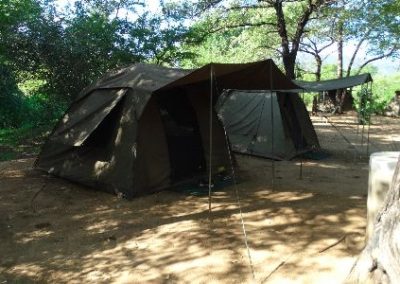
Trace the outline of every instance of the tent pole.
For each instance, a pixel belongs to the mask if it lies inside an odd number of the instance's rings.
[[[254,267],[248,242],[248,238],[244,220],[242,207],[237,183],[235,170],[232,155],[230,146],[227,133],[225,127],[226,126],[222,126],[224,131],[225,141],[227,147],[229,151],[229,159],[231,168],[233,184],[235,190],[236,200],[239,210],[242,228],[242,231],[244,236],[244,240],[248,256],[250,268],[252,275],[254,281],[256,279],[255,274]]]
[[[303,158],[301,154],[300,159],[299,179],[302,180],[303,178]],[[301,125],[300,127],[300,137],[301,135],[300,140],[301,138],[300,143],[301,148],[302,148],[303,144],[303,131]],[[302,100],[305,105],[304,100],[304,92],[302,92]],[[307,109],[306,110],[307,112]]]
[[[363,152],[362,149],[363,151],[364,141],[364,137],[365,125],[363,121],[363,123],[361,133],[361,153]]]
[[[362,94],[361,101],[362,102],[360,106],[363,109],[359,109],[364,113],[364,117],[360,118],[362,119],[362,123],[361,140],[361,153],[363,153],[364,139],[365,126],[365,122],[364,120],[366,113],[367,115],[366,110],[367,105],[366,101],[362,101],[364,100],[364,98]],[[368,89],[368,86],[367,87]]]
[[[244,240],[247,251],[249,261],[250,269],[252,274],[253,280],[256,280],[253,262],[252,259],[250,249],[248,242],[248,238],[245,225],[240,197],[238,188],[237,183],[235,169],[229,141],[225,126],[222,123],[222,128],[224,132],[225,142],[228,149],[228,155],[231,168],[232,178],[235,191],[237,205],[238,205],[240,216],[242,228],[242,231],[244,236]],[[218,95],[219,93],[219,88],[217,79],[215,79],[215,90],[216,88]]]
[[[372,108],[369,108],[368,113],[368,122],[367,139],[367,157],[369,157],[369,153],[370,135],[370,129],[372,117]],[[372,91],[372,81],[371,83],[367,85],[368,94],[370,97],[370,104],[371,106],[373,102]]]
[[[274,120],[273,115],[274,117],[273,108],[273,94],[271,90],[270,96],[270,100],[271,116],[271,123],[272,127],[271,138],[271,144],[272,162],[272,190],[274,190],[275,178],[275,168],[274,149]]]
[[[359,109],[358,109],[357,113],[356,122],[357,128],[355,142],[355,147],[356,147],[358,139],[358,136],[360,132],[360,128],[361,118],[360,114],[362,107],[362,97],[360,97]],[[353,163],[355,164],[356,162],[357,153],[358,152],[354,151]],[[362,86],[361,87],[362,89]],[[361,93],[362,95],[362,92]]]
[[[270,103],[271,123],[271,146],[272,166],[272,190],[274,190],[275,184],[275,168],[274,149],[274,121],[273,102],[273,87],[272,70],[272,66],[270,66],[270,72],[269,76],[270,82]]]
[[[212,192],[212,156],[213,144],[212,146],[213,141],[212,137],[213,125],[212,121],[213,117],[213,111],[212,113],[213,107],[213,66],[211,63],[210,72],[210,91],[209,120],[209,173],[208,177],[209,201],[209,213],[211,213]]]

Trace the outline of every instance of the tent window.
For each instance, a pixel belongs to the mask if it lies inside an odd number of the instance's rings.
[[[109,90],[96,90],[87,97],[73,105],[64,116],[63,118],[59,123],[51,139],[59,143],[74,146],[81,146],[84,142],[92,133],[92,132],[98,128],[100,123],[105,119],[116,106],[120,100],[124,97],[127,91],[126,89],[121,89]]]
[[[121,113],[123,105],[123,98],[111,111],[103,120],[98,126],[89,136],[83,143],[81,147],[83,151],[84,150],[93,150],[97,152],[101,157],[98,159],[103,160],[109,160],[110,158],[111,148],[113,144],[113,139],[115,138],[115,134],[117,130],[117,126],[119,121],[121,117]]]
[[[206,169],[206,165],[199,127],[194,109],[185,93],[179,92],[171,94],[165,94],[158,96],[158,102],[162,119],[166,133],[172,173],[172,179],[175,181],[190,177],[197,173],[201,173]]]

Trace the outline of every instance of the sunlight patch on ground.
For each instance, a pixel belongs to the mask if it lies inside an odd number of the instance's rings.
[[[97,233],[102,233],[107,232],[113,228],[117,227],[119,223],[118,221],[102,220],[104,221],[98,221],[97,223],[86,226],[85,230]]]
[[[26,244],[42,238],[45,237],[47,237],[54,233],[54,231],[48,230],[37,230],[29,233],[19,234],[16,235],[17,243],[24,244]]]

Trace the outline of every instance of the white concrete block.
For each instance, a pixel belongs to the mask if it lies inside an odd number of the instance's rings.
[[[395,151],[391,152],[380,152],[374,153],[370,156],[369,171],[368,196],[367,203],[367,224],[366,237],[367,239],[372,234],[374,222],[377,214],[382,206],[391,183],[397,162],[400,156],[400,152]]]

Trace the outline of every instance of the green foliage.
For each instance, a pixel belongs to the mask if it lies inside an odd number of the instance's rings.
[[[14,75],[9,68],[4,65],[0,65],[0,123],[0,128],[9,127],[18,127],[23,120],[22,115],[22,111],[23,97],[17,86],[17,84]]]
[[[160,64],[177,65],[182,60],[192,56],[192,54],[180,48],[179,43],[184,41],[187,34],[187,28],[181,24],[174,24],[163,26],[166,20],[159,16],[154,16],[149,13],[144,13],[131,25],[129,34],[131,38],[135,39],[129,45],[131,51],[135,54],[140,54],[140,60]]]
[[[39,127],[27,124],[19,128],[4,129],[0,129],[0,161],[3,161],[36,154],[39,152],[40,148],[46,137],[51,130],[51,125],[47,124]]]
[[[195,1],[195,3],[203,3],[208,12],[191,27],[191,40],[187,41],[183,48],[196,55],[194,59],[185,60],[182,65],[192,67],[211,62],[245,62],[259,60],[267,58],[273,58],[284,65],[285,72],[293,73],[291,63],[296,58],[298,50],[298,43],[310,16],[324,5],[325,1],[287,1]],[[278,10],[282,8],[283,16]],[[187,9],[191,10],[187,5],[183,5]]]
[[[357,92],[356,98],[354,102],[356,108],[359,115],[359,123],[363,125],[370,123],[371,119],[371,114],[375,111],[374,107],[375,108],[372,94],[372,90],[366,86],[362,86],[360,91]]]
[[[400,73],[395,74],[390,76],[382,76],[376,75],[372,84],[372,94],[368,93],[368,99],[370,96],[371,100],[363,101],[361,99],[367,95],[365,95],[367,91],[366,88],[358,87],[353,90],[354,104],[355,107],[360,114],[363,112],[367,112],[379,114],[383,114],[386,108],[395,95],[395,91],[400,90]]]
[[[85,87],[108,70],[140,61],[173,64],[189,54],[178,50],[179,43],[185,35],[186,29],[182,24],[169,25],[167,17],[160,15],[155,16],[146,13],[133,20],[132,16],[123,18],[118,16],[124,11],[135,12],[135,7],[144,5],[142,1],[77,1],[62,14],[56,12],[54,5],[51,1],[42,6],[40,1],[31,0],[30,2],[36,9],[32,17],[22,17],[26,14],[21,12],[19,17],[14,16],[14,22],[4,20],[1,36],[1,49],[0,56],[16,73],[35,74],[36,78],[45,81],[44,93],[49,94],[64,102],[69,102]],[[23,9],[25,5],[15,6],[14,9]]]
[[[382,114],[387,106],[394,97],[396,91],[400,90],[400,73],[397,73],[391,76],[375,76],[374,79],[373,88],[372,86],[373,94],[374,107],[373,111],[377,113]]]

